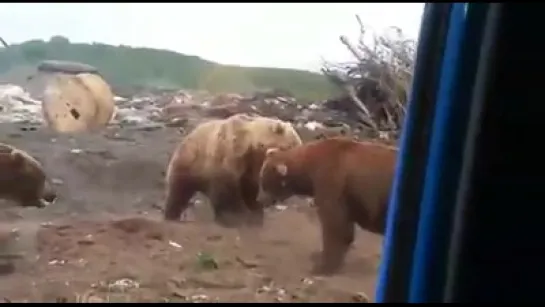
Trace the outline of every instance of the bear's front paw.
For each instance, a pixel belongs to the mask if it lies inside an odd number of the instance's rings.
[[[317,275],[328,276],[336,274],[340,270],[341,264],[336,261],[331,261],[325,258],[321,252],[315,252],[311,254],[311,261],[314,263],[311,272],[313,275]]]
[[[322,263],[317,263],[315,264],[314,264],[311,270],[311,274],[315,275],[324,276],[330,276],[335,274],[338,270],[338,268],[335,268],[329,265]]]

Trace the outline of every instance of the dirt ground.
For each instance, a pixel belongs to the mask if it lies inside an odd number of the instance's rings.
[[[40,160],[52,178],[60,197],[54,204],[44,209],[20,209],[7,202],[0,202],[0,244],[22,257],[12,261],[2,260],[0,266],[0,301],[15,302],[177,302],[185,301],[200,302],[212,301],[231,302],[354,302],[369,299],[373,302],[376,272],[380,258],[381,238],[358,229],[355,246],[349,253],[343,271],[334,277],[319,277],[310,275],[311,255],[320,249],[320,232],[314,210],[302,199],[291,200],[287,207],[273,208],[267,212],[265,227],[259,230],[221,228],[212,222],[211,211],[204,198],[198,198],[183,223],[165,223],[160,220],[160,208],[163,198],[163,174],[170,153],[180,136],[175,129],[162,129],[151,131],[111,128],[94,135],[61,136],[38,127],[0,123],[0,140],[28,151]]]

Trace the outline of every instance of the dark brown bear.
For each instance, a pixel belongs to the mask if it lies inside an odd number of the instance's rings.
[[[341,267],[348,249],[354,240],[354,224],[358,224],[361,228],[374,233],[383,234],[390,191],[394,174],[397,152],[395,148],[376,143],[354,141],[346,138],[332,138],[310,142],[288,150],[268,149],[260,174],[260,188],[258,200],[264,203],[282,201],[291,196],[297,195],[314,197],[322,230],[322,253],[313,270],[315,273],[327,275],[336,273]]]
[[[41,208],[52,202],[56,199],[56,194],[47,181],[47,177],[40,163],[26,152],[15,148],[6,144],[0,143],[0,198],[11,200],[16,202],[20,205],[26,207],[37,207]]]

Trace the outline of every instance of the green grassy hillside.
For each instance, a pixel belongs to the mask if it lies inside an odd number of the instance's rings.
[[[254,68],[222,65],[202,59],[196,56],[190,56],[171,51],[146,48],[135,48],[124,46],[115,46],[95,43],[91,44],[73,44],[63,37],[57,36],[47,42],[39,40],[28,41],[18,45],[12,45],[8,48],[0,49],[0,75],[12,74],[16,70],[30,65],[34,65],[45,59],[66,60],[82,62],[95,66],[110,83],[116,86],[125,86],[138,85],[207,90],[213,92],[241,92],[272,89],[278,89],[287,90],[299,98],[312,99],[322,99],[330,97],[336,90],[322,75],[305,71],[286,69],[262,68]]]

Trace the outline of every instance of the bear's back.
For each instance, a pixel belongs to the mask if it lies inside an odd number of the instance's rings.
[[[305,157],[313,162],[308,166],[309,171],[316,170],[315,180],[320,180],[323,186],[336,186],[330,181],[338,180],[343,189],[342,193],[348,198],[357,202],[368,203],[374,206],[382,206],[388,199],[394,174],[397,155],[397,148],[373,142],[362,142],[340,137],[316,141],[308,144],[308,148]]]
[[[21,194],[19,193],[26,193],[29,187],[33,187],[37,184],[41,184],[45,179],[46,175],[42,167],[41,163],[28,153],[24,151],[7,144],[0,143],[0,197],[4,198],[17,199]],[[24,164],[20,165],[13,156],[15,152],[19,157],[24,159]]]
[[[182,168],[189,172],[198,172],[203,175],[205,171],[211,168],[211,163],[217,159],[218,155],[222,152],[223,148],[220,142],[224,123],[223,120],[211,120],[200,124],[184,137],[182,141],[178,144],[171,157],[167,171],[167,178],[170,177],[170,172],[174,169]]]
[[[348,189],[355,192],[367,190],[366,194],[373,194],[368,191],[375,191],[376,197],[384,197],[384,195],[390,187],[394,176],[397,153],[397,149],[379,143],[371,142],[361,142],[349,140],[343,140],[338,144],[339,152],[339,156],[335,158],[337,161],[337,171],[344,172],[345,184]]]
[[[169,167],[168,173],[172,167],[182,166],[200,177],[208,178],[212,176],[217,172],[236,172],[244,156],[251,145],[252,139],[250,134],[256,132],[247,126],[256,118],[243,114],[238,114],[225,119],[215,119],[200,124],[191,131],[181,142],[176,149],[171,159]]]

